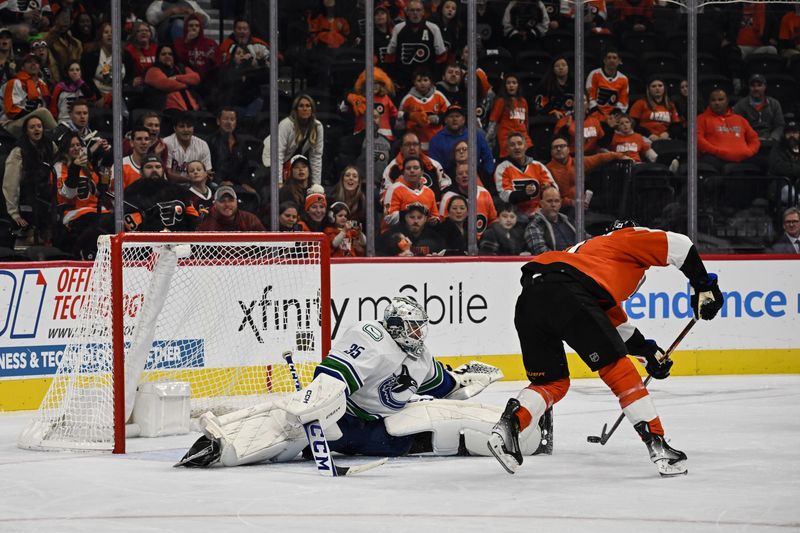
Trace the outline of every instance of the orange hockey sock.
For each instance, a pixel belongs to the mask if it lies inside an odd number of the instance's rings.
[[[633,364],[628,357],[622,357],[613,363],[604,367],[599,370],[599,375],[617,397],[619,401],[620,405],[623,409],[641,398],[648,396],[648,392],[644,385]]]

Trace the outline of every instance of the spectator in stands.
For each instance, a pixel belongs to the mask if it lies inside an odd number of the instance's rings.
[[[188,163],[195,160],[202,161],[209,173],[213,171],[209,146],[205,141],[194,135],[194,120],[190,114],[184,112],[178,116],[175,122],[175,132],[163,140],[168,152],[166,175],[169,182],[188,183],[187,170]]]
[[[616,124],[616,119],[615,115],[610,115],[606,118],[598,111],[591,111],[588,106],[588,100],[584,96],[584,110],[585,114],[583,131],[584,135],[584,154],[593,154],[597,153],[599,149],[607,147],[610,143],[613,133],[613,128]],[[555,135],[569,139],[570,147],[570,152],[574,154],[575,150],[575,132],[576,125],[573,114],[567,114],[560,119],[554,127]]]
[[[315,102],[309,95],[301,94],[294,99],[290,116],[280,121],[278,131],[278,151],[276,164],[280,165],[282,169],[281,176],[284,181],[290,170],[290,162],[295,155],[304,155],[310,163],[311,173],[311,181],[317,184],[321,183],[322,163],[324,144],[324,129],[322,123],[316,119]],[[270,135],[264,139],[264,148],[262,159],[264,166],[269,167],[271,163],[270,150]]]
[[[544,77],[535,90],[534,99],[537,113],[552,115],[558,120],[573,112],[574,98],[573,81],[571,71],[567,59],[561,55],[554,58],[550,69],[546,73]]]
[[[726,40],[739,49],[742,59],[746,60],[751,54],[777,54],[778,32],[778,21],[766,2],[750,2],[737,5],[730,5],[728,11],[728,31],[726,35]]]
[[[463,255],[467,253],[468,249],[468,225],[467,218],[468,212],[467,201],[466,197],[453,193],[442,199],[442,212],[443,221],[436,228],[439,233],[442,237],[445,243],[445,250],[448,255]]]
[[[683,124],[687,124],[688,120],[688,98],[689,88],[688,81],[684,79],[681,82],[679,88],[679,93],[673,100],[675,104],[678,114]],[[701,110],[705,108],[705,103],[702,95],[697,95],[697,109]],[[683,133],[685,136],[685,130]]]
[[[514,206],[505,202],[501,202],[497,209],[498,213],[498,220],[489,226],[482,236],[479,246],[480,255],[510,256],[529,255],[526,249],[524,237],[525,225],[517,223],[517,217]]]
[[[190,202],[198,212],[201,222],[204,220],[212,208],[214,203],[214,193],[209,186],[210,181],[210,177],[202,161],[191,161],[187,167],[187,173],[189,181]],[[231,186],[230,182],[223,182]]]
[[[366,251],[366,238],[362,230],[361,222],[351,216],[351,212],[345,203],[341,202],[336,202],[331,205],[328,214],[330,225],[323,230],[329,239],[331,252],[331,257],[355,257],[364,256]]]
[[[292,157],[290,161],[290,172],[288,177],[279,189],[279,203],[291,201],[300,206],[305,206],[306,192],[310,184],[310,164],[308,158],[303,155],[299,154]]]
[[[514,204],[521,219],[529,220],[538,209],[542,190],[545,185],[557,186],[550,172],[545,165],[526,155],[527,143],[523,135],[517,132],[512,132],[508,139],[509,157],[498,165],[495,171],[495,185],[501,199],[505,202]]]
[[[459,106],[450,106],[445,113],[445,127],[431,139],[428,153],[431,158],[440,162],[443,167],[449,168],[452,164],[454,146],[458,141],[467,139],[468,135],[466,124],[466,112]],[[478,130],[476,135],[479,171],[490,175],[494,170],[495,162],[490,148],[482,131]]]
[[[34,55],[39,58],[41,67],[40,72],[40,79],[47,84],[48,88],[52,88],[61,78],[61,74],[62,68],[57,59],[51,54],[47,41],[43,40],[38,40],[31,43],[30,52]]]
[[[93,102],[101,96],[92,87],[82,79],[81,64],[77,61],[70,61],[66,66],[63,73],[61,81],[54,87],[50,103],[50,110],[53,117],[60,121],[64,121],[69,119],[69,112],[74,101],[80,99],[89,102]]]
[[[616,16],[616,21],[613,26],[614,33],[621,36],[633,33],[639,33],[650,32],[654,30],[654,0],[617,0],[614,4]]]
[[[189,189],[165,179],[164,170],[158,157],[154,155],[147,155],[143,166],[141,178],[125,189],[125,223],[126,231],[193,231],[199,221],[199,214],[191,203]]]
[[[415,133],[407,132],[402,136],[400,151],[384,170],[381,191],[383,197],[389,188],[403,173],[405,159],[412,157],[419,158],[422,164],[423,183],[431,189],[436,197],[440,198],[442,193],[451,183],[450,178],[445,174],[441,164],[436,160],[424,154],[418,137]]]
[[[629,85],[628,78],[618,70],[621,60],[618,52],[614,49],[607,49],[603,57],[603,66],[590,72],[586,81],[586,90],[589,97],[589,108],[592,110],[596,109],[607,116],[614,108],[626,113],[629,105]]]
[[[497,219],[497,214],[492,197],[488,190],[483,187],[480,179],[478,179],[476,191],[476,229],[479,240],[486,229]],[[450,189],[442,195],[439,210],[442,217],[448,217],[448,212],[447,208],[450,199],[454,196],[461,196],[465,198],[469,198],[469,167],[467,162],[461,162],[456,165],[454,178],[454,182]]]
[[[158,156],[162,161],[162,167],[167,168],[168,149],[161,137],[161,118],[158,112],[150,110],[143,113],[140,118],[137,125],[142,126],[150,132],[149,145],[147,153]],[[130,155],[133,150],[131,143],[131,139],[126,136],[123,142],[123,156]]]
[[[327,200],[324,189],[320,184],[312,184],[307,191],[304,203],[304,211],[300,216],[299,224],[303,229],[303,231],[322,232],[328,224],[327,215]]]
[[[0,28],[0,86],[4,85],[15,76],[16,70],[16,64],[14,55],[13,40],[12,32],[7,28]]]
[[[0,14],[4,25],[6,25],[13,34],[16,40],[22,42],[29,40],[30,36],[40,33],[45,32],[49,29],[52,19],[52,12],[51,7],[48,2],[29,2],[5,2],[0,10]]]
[[[57,146],[44,136],[44,124],[39,116],[31,114],[24,118],[22,122],[23,135],[6,158],[2,188],[7,212],[19,229],[29,228],[29,236],[34,243],[38,236],[45,237],[49,230],[55,207],[53,203],[54,197],[50,189],[50,171],[57,152]]]
[[[519,78],[513,74],[508,74],[503,81],[503,88],[500,92],[499,98],[495,100],[493,107],[490,114],[486,137],[489,144],[494,145],[496,140],[499,150],[499,158],[504,158],[508,156],[507,140],[510,133],[515,132],[521,133],[524,137],[528,146],[532,147],[533,143],[528,133],[529,124],[528,117],[528,105],[520,86]]]
[[[128,85],[135,87],[142,87],[144,84],[144,77],[147,70],[156,62],[158,45],[154,42],[152,32],[149,25],[145,22],[137,20],[134,24],[125,47],[123,56],[125,76],[123,81]]]
[[[440,219],[435,196],[432,190],[423,183],[422,162],[419,157],[411,156],[404,159],[403,166],[403,175],[389,187],[383,200],[384,210],[383,229],[400,221],[400,214],[410,203],[420,203],[426,207],[430,216],[428,223],[434,225],[438,223]]]
[[[708,108],[697,118],[697,126],[699,162],[714,166],[721,173],[725,164],[733,162],[737,163],[750,160],[758,153],[761,144],[756,133],[745,118],[733,112],[729,106],[727,93],[724,89],[716,88],[710,94]]]
[[[32,54],[28,54],[23,58],[21,68],[14,78],[6,84],[4,95],[4,114],[2,120],[3,125],[8,132],[17,138],[21,137],[24,130],[23,121],[31,114],[38,117],[47,131],[56,128],[56,123],[47,107],[50,96],[50,92],[46,84],[39,78],[40,72],[40,63],[38,58]]]
[[[384,173],[388,166],[391,157],[392,149],[392,145],[390,141],[380,133],[381,115],[379,109],[373,109],[373,118],[375,125],[372,152],[368,151],[366,135],[364,137],[360,152],[356,161],[356,165],[362,174],[366,174],[366,158],[371,155],[374,161],[373,168],[373,181],[379,191]],[[343,145],[340,149],[343,155],[346,152]]]
[[[467,43],[467,39],[465,23],[465,19],[460,12],[459,5],[461,4],[455,0],[444,0],[436,13],[432,15],[430,20],[440,28],[444,44],[448,52],[447,62],[450,63],[456,60],[457,56],[460,51]]]
[[[505,5],[501,3],[491,2],[487,0],[476,0],[477,35],[479,50],[495,49],[505,43],[502,28]]]
[[[420,256],[439,255],[445,250],[445,243],[439,233],[430,225],[428,217],[430,212],[425,205],[416,202],[407,205],[398,218],[401,222],[392,226],[381,235],[380,249],[381,255],[398,256]],[[438,221],[439,217],[433,217]]]
[[[71,35],[81,42],[83,49],[83,54],[95,51],[99,45],[99,37],[94,19],[88,12],[81,12],[77,9],[72,11],[73,17],[73,21],[70,30]]]
[[[183,36],[174,41],[174,49],[176,60],[190,68],[199,75],[201,82],[199,88],[202,94],[209,94],[203,83],[209,79],[209,75],[216,67],[216,62],[219,55],[217,42],[205,36],[204,31],[205,26],[203,17],[197,13],[192,13],[185,18]]]
[[[393,29],[391,39],[386,51],[384,60],[396,85],[400,90],[409,90],[414,80],[413,74],[419,67],[426,67],[431,74],[439,73],[439,66],[445,64],[447,57],[447,50],[444,44],[440,29],[436,24],[426,20],[424,6],[422,0],[411,0],[406,4],[405,13],[405,20],[397,24]]]
[[[400,131],[404,130],[415,133],[421,142],[421,149],[426,153],[429,148],[429,142],[435,134],[442,130],[442,117],[450,104],[444,95],[434,88],[430,72],[427,68],[421,67],[416,69],[413,78],[413,86],[406,96],[400,102],[396,128]]]
[[[457,105],[464,108],[467,104],[467,88],[465,80],[466,72],[462,66],[452,61],[447,66],[442,75],[442,79],[436,83],[436,87],[448,100],[451,105]],[[476,116],[481,124],[485,123],[495,98],[495,93],[485,72],[479,67],[475,73],[475,79],[478,88]],[[468,50],[465,45],[459,58],[462,62],[466,62],[468,58],[467,54]]]
[[[197,228],[198,231],[222,231],[229,232],[266,231],[258,217],[252,213],[239,209],[237,196],[235,190],[227,184],[223,184],[215,192],[213,206],[203,221]]]
[[[218,128],[208,139],[208,143],[215,175],[215,181],[220,182],[225,181],[230,182],[238,194],[244,192],[257,195],[256,184],[249,182],[248,163],[242,143],[240,143],[237,131],[238,118],[236,110],[230,107],[221,107],[217,113],[216,121]]]
[[[787,254],[800,254],[800,210],[796,207],[790,207],[783,212],[782,218],[784,233],[776,241],[770,249],[770,253]]]
[[[609,17],[605,0],[589,0],[584,5],[584,25],[585,31],[595,33],[608,35],[612,33],[609,28]],[[553,7],[548,9],[548,13],[555,12],[559,16],[555,19],[556,25],[551,14],[550,29],[556,29],[560,28],[570,32],[574,27],[575,8],[573,3],[565,5],[556,0],[546,0],[545,5]],[[562,6],[566,8],[567,12],[561,12]]]
[[[256,61],[256,65],[260,67],[269,67],[270,59],[270,48],[268,43],[261,39],[252,35],[251,30],[251,26],[248,20],[240,18],[235,20],[233,33],[222,42],[219,48],[220,59],[217,64],[226,64],[230,62],[232,58],[234,45],[247,49],[251,56]]]
[[[306,46],[308,50],[323,51],[329,49],[337,49],[345,45],[350,38],[350,26],[344,15],[344,9],[339,9],[336,0],[319,0],[318,5],[307,15],[307,25],[308,35]]]
[[[108,184],[102,184],[100,175],[92,169],[80,138],[76,132],[71,132],[61,137],[58,158],[53,168],[58,207],[62,214],[61,221],[64,227],[63,231],[54,231],[54,243],[59,248],[72,254],[75,258],[87,260],[93,259],[96,253],[97,236],[114,232],[114,221],[111,212],[100,203]]]
[[[747,97],[739,99],[733,107],[733,112],[744,117],[750,124],[757,134],[759,139],[762,143],[775,144],[782,138],[784,125],[783,111],[779,101],[766,95],[767,85],[765,77],[760,74],[752,74],[749,80],[749,93]]]
[[[99,26],[98,33],[99,46],[94,50],[88,53],[84,53],[81,59],[81,69],[86,77],[86,82],[101,95],[97,102],[97,106],[110,107],[112,102],[112,80],[113,76],[112,61],[112,44],[113,40],[112,27],[109,22],[104,22]],[[122,73],[122,78],[125,79],[125,64],[121,65]]]
[[[782,57],[790,58],[800,53],[800,5],[795,5],[793,10],[785,13],[781,19],[779,29],[779,46]]]
[[[200,109],[200,100],[195,88],[200,82],[200,76],[190,68],[180,63],[175,61],[173,48],[169,45],[161,45],[158,49],[156,63],[145,73],[145,83],[147,87],[145,94],[148,103],[160,109],[183,111],[195,111]]]
[[[210,17],[199,5],[195,0],[155,0],[148,7],[146,13],[147,21],[157,28],[159,42],[163,44],[171,44],[183,36],[185,20],[189,15],[196,14],[200,16],[205,27],[210,21]]]
[[[240,115],[246,117],[256,116],[262,109],[264,104],[260,87],[268,82],[269,72],[258,65],[256,60],[246,48],[234,44],[231,50],[232,58],[230,62],[222,66],[217,72],[216,85],[212,91],[212,98],[216,105],[235,108]]]
[[[795,184],[800,177],[800,123],[795,120],[791,120],[785,124],[783,137],[780,142],[773,146],[769,158],[769,173],[778,176],[784,176],[790,179]]]
[[[279,226],[278,231],[283,232],[302,231],[302,227],[298,224],[299,216],[299,209],[298,205],[291,201],[286,201],[279,204],[279,214],[278,218]]]
[[[331,198],[334,203],[341,203],[348,207],[349,219],[357,221],[362,225],[366,223],[366,198],[362,188],[362,184],[363,180],[359,171],[354,165],[348,165],[343,170],[339,179],[334,187]]]
[[[373,104],[378,111],[380,117],[377,125],[378,133],[390,141],[394,141],[393,123],[398,119],[398,110],[393,101],[395,90],[392,80],[382,69],[376,67],[373,71],[374,87]],[[352,115],[354,122],[353,135],[357,135],[365,131],[366,101],[364,90],[367,72],[363,71],[356,80],[353,91],[349,93],[339,106],[340,112],[346,115]],[[358,146],[363,138],[363,133],[358,140]]]
[[[550,19],[543,2],[536,0],[532,2],[512,0],[506,6],[502,21],[503,32],[508,48],[514,52],[518,52],[531,47],[533,43],[541,39],[550,29]]]
[[[629,115],[625,114],[620,114],[617,119],[617,124],[614,135],[612,138],[610,148],[613,151],[623,154],[637,163],[646,162],[655,162],[657,158],[657,154],[651,147],[651,141],[633,130],[633,124]]]
[[[577,233],[575,228],[570,222],[567,216],[559,212],[561,207],[560,193],[556,187],[545,187],[542,193],[541,208],[534,216],[525,229],[525,239],[528,249],[532,255],[538,255],[547,251],[554,251],[563,250],[577,243]]]
[[[69,33],[69,28],[71,24],[69,13],[63,11],[55,16],[54,22],[46,38],[51,56],[53,56],[59,66],[64,65],[71,61],[80,61],[83,51],[83,47],[81,42]]]
[[[141,125],[133,128],[130,134],[130,145],[132,149],[131,153],[122,159],[123,187],[126,188],[141,177],[141,170],[144,164],[145,159],[149,152],[150,142],[150,134],[148,129]]]
[[[88,151],[90,163],[96,167],[103,166],[110,166],[113,157],[112,146],[107,140],[98,136],[96,131],[90,129],[90,107],[87,101],[80,99],[76,99],[72,103],[67,119],[60,121],[53,134],[55,140],[60,143],[61,137],[66,133],[74,131],[78,133],[84,146]]]
[[[555,137],[551,143],[551,160],[547,165],[558,187],[561,197],[561,203],[569,217],[573,217],[576,193],[576,175],[575,160],[569,152],[569,143],[564,137]],[[614,151],[584,156],[584,166],[586,174],[610,162],[627,158],[625,154]],[[584,207],[588,207],[587,201]]]
[[[652,77],[648,83],[646,96],[638,100],[632,105],[629,116],[636,120],[639,132],[648,137],[650,141],[666,140],[680,137],[681,121],[676,105],[670,101],[663,81],[657,77]]]

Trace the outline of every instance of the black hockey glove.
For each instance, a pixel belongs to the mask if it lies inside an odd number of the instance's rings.
[[[182,221],[185,210],[185,204],[177,199],[169,202],[162,202],[155,205],[159,209],[159,213],[162,223],[166,227],[171,227]]]
[[[710,320],[714,318],[722,307],[724,302],[722,293],[718,287],[717,274],[709,273],[705,281],[700,283],[693,284],[691,298],[691,304],[696,318],[706,320]]]
[[[670,374],[670,370],[673,365],[673,361],[669,358],[661,360],[658,359],[664,356],[664,352],[653,339],[646,339],[640,349],[640,353],[635,354],[645,367],[648,374],[654,378],[659,380],[667,378]]]

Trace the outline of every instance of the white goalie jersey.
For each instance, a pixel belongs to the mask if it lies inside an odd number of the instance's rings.
[[[410,357],[392,338],[379,321],[361,321],[351,327],[336,341],[329,354],[317,369],[316,374],[326,373],[346,383],[347,413],[369,421],[394,414],[404,408],[413,395],[437,393],[436,396],[445,396],[457,385],[442,364],[433,359],[426,346],[419,357]]]

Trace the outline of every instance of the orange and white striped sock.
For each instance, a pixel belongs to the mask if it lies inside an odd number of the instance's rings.
[[[647,422],[653,434],[663,435],[664,431],[653,401],[629,357],[622,357],[613,363],[604,367],[599,370],[599,375],[617,397],[624,414],[633,425],[643,421]]]
[[[531,384],[520,392],[517,397],[520,402],[521,406],[516,414],[520,424],[520,431],[522,431],[532,423],[538,423],[540,417],[544,414],[545,410],[561,400],[566,394],[569,388],[570,382],[569,378],[564,378],[542,385],[537,385]]]

